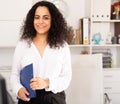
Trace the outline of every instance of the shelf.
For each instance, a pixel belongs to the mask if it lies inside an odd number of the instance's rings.
[[[103,68],[104,71],[120,71],[120,68]]]
[[[119,70],[120,72],[120,54],[119,56],[120,50],[120,44],[117,44],[118,43],[118,39],[114,42],[112,37],[116,36],[117,38],[120,33],[120,19],[110,19],[111,15],[110,17],[111,4],[111,0],[103,1],[105,0],[100,1],[98,0],[92,0],[90,21],[89,28],[90,29],[89,34],[89,43],[88,45],[80,44],[73,44],[69,45],[70,49],[72,54],[78,54],[87,52],[89,54],[99,53],[103,54],[103,59],[104,57],[103,64],[103,69],[106,70]],[[100,44],[93,44],[95,43],[93,37],[94,33],[95,35],[96,33],[100,33],[102,38],[101,39]],[[102,2],[102,7],[98,4],[100,4],[100,2]],[[108,43],[112,43],[110,44],[106,44]],[[116,44],[112,44],[113,43],[117,43]],[[105,55],[108,54],[110,55]],[[97,6],[96,4],[97,2]],[[112,38],[112,42],[111,40]],[[107,41],[108,40],[110,41]]]
[[[93,47],[120,47],[120,44],[104,44],[102,45],[90,45]]]
[[[120,20],[91,20],[91,22],[96,23],[105,23],[106,22],[107,23],[112,22],[112,23],[116,22],[120,22]]]
[[[74,45],[69,45],[70,48],[83,47],[90,47],[90,45],[77,44],[72,44]]]
[[[0,49],[15,49],[16,46],[0,46]]]
[[[91,46],[90,44],[88,45],[78,44],[80,45],[76,44],[78,45],[69,45],[70,48],[82,47],[80,48],[85,47],[120,47],[120,44],[108,44],[96,45],[92,44]]]
[[[119,72],[120,74],[120,54],[119,56],[120,50],[120,44],[113,44],[112,43],[120,43],[119,42],[119,40],[118,36],[120,33],[120,19],[110,19],[113,18],[118,17],[119,18],[120,16],[118,16],[117,12],[119,12],[118,10],[116,13],[115,8],[116,7],[114,3],[116,2],[120,2],[120,0],[91,0],[90,23],[90,48],[89,48],[91,53],[89,54],[98,53],[102,53],[103,55],[103,70],[107,76],[106,79],[112,82],[108,83],[107,80],[105,83],[104,81],[104,86],[105,92],[109,93],[110,96],[111,94],[110,98],[113,104],[120,104],[119,95],[120,90],[117,91],[116,88],[120,89],[119,88],[120,83],[112,79],[116,79],[119,80],[120,78],[119,74],[118,77],[116,76]],[[95,44],[94,39],[96,38],[92,37],[97,33],[100,33],[101,37],[102,37],[99,45]],[[113,92],[114,89],[117,92]],[[106,43],[110,43],[112,44],[110,44],[106,44]],[[112,38],[112,42],[111,41]],[[101,4],[103,5],[100,5]],[[120,7],[120,4],[119,5]],[[116,15],[117,13],[117,16]]]

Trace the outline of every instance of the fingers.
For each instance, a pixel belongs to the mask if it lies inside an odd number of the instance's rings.
[[[30,86],[32,90],[43,89],[45,88],[45,80],[41,78],[35,77],[37,78],[32,78],[30,82],[31,82],[30,85]]]
[[[28,97],[29,93],[25,88],[24,92],[26,96],[27,95]]]
[[[39,79],[36,77],[34,78],[33,78],[29,81],[31,82],[35,82]]]
[[[29,93],[25,88],[21,88],[18,92],[18,95],[20,98],[21,99],[24,101],[30,101],[30,98],[26,97],[30,94]]]
[[[32,78],[30,82],[31,82],[30,85],[31,89],[33,90],[40,89],[39,85],[40,86],[39,84],[40,80],[40,78]]]
[[[27,97],[23,100],[26,101],[30,101],[30,98]]]

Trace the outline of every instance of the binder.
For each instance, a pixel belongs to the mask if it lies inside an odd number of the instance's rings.
[[[76,44],[80,44],[80,30],[78,28],[76,31]]]
[[[83,25],[83,26],[82,30],[83,28],[82,32],[83,36],[82,35],[83,39],[83,44],[89,44],[89,18],[84,18],[82,19]]]
[[[36,91],[31,89],[30,86],[30,81],[33,77],[33,64],[30,64],[26,66],[20,71],[20,81],[22,85],[26,88],[29,93],[29,96],[27,97],[32,98],[36,97]]]

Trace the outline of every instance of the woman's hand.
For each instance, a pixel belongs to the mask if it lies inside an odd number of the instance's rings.
[[[31,89],[34,90],[43,89],[49,87],[49,80],[48,79],[44,79],[37,77],[33,78],[32,78],[30,82],[31,82],[30,85]]]
[[[30,98],[26,97],[30,94],[29,93],[24,87],[22,88],[18,91],[18,95],[21,100],[26,101],[30,101]]]

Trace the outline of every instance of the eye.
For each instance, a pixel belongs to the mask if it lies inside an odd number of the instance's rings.
[[[34,19],[39,19],[41,17],[37,15],[36,16],[35,14]]]
[[[44,16],[43,19],[45,20],[49,20],[51,18],[48,16]]]

